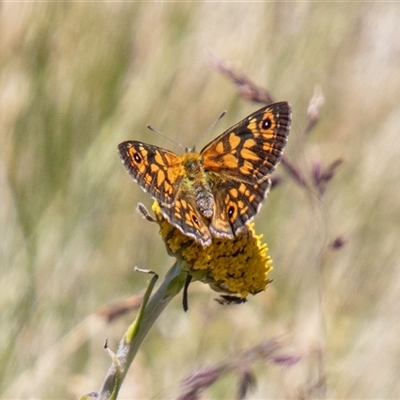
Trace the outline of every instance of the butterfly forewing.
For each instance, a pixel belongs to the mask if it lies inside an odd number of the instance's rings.
[[[167,205],[173,204],[176,193],[176,189],[179,185],[180,181],[184,175],[184,171],[177,155],[171,152],[156,146],[146,144],[136,141],[126,141],[119,144],[118,149],[121,158],[126,168],[133,179],[147,192],[154,198],[160,202]]]
[[[201,152],[205,170],[219,173],[242,181],[255,183],[265,179],[270,175],[279,161],[287,141],[291,119],[291,109],[288,102],[280,102],[262,108],[244,119],[207,145]]]

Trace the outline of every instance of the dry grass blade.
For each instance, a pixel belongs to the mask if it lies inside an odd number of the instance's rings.
[[[338,250],[342,248],[342,247],[346,245],[347,240],[341,236],[337,236],[330,244],[329,247],[334,250]]]
[[[311,172],[313,180],[315,186],[318,190],[321,195],[325,193],[328,182],[333,178],[337,168],[344,162],[342,158],[338,158],[329,165],[324,169],[322,169],[321,161],[317,160],[312,164],[312,172]]]
[[[181,389],[182,387],[181,393],[178,398],[178,400],[196,400],[200,398],[203,392],[219,379],[226,370],[227,366],[222,364],[223,365],[215,365],[207,367],[202,368],[196,371],[182,382]]]
[[[281,159],[281,163],[282,165],[294,180],[296,182],[301,186],[307,188],[307,182],[302,172],[291,162],[287,156],[283,155]]]
[[[239,400],[243,400],[252,389],[255,388],[256,384],[256,378],[254,374],[249,370],[244,370],[240,375],[240,376],[238,384],[237,399]]]
[[[251,372],[251,368],[253,364],[259,361],[266,361],[271,360],[282,347],[281,341],[274,339],[262,343],[241,353],[239,356],[229,358],[228,360],[209,366],[198,369],[182,381],[180,394],[177,400],[195,400],[199,399],[203,392],[207,389],[219,379],[229,373],[235,373],[239,374],[238,392],[238,398],[242,399],[255,384],[255,380]]]
[[[212,66],[221,73],[229,78],[235,86],[239,94],[240,95],[247,100],[265,104],[270,104],[274,102],[274,100],[270,93],[265,89],[259,86],[249,79],[246,75],[235,70],[230,64],[223,60],[211,55],[209,59]]]
[[[304,134],[310,133],[315,126],[319,120],[320,115],[320,111],[325,102],[325,98],[320,88],[316,88],[313,96],[310,101],[307,112],[307,124],[305,129]]]
[[[138,295],[135,295],[125,299],[120,302],[104,308],[98,311],[98,315],[106,319],[107,322],[110,323],[126,314],[131,312],[137,310],[142,302],[143,298],[142,294]]]

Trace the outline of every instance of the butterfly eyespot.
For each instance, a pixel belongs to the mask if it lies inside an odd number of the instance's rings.
[[[229,206],[231,207],[228,207],[227,213],[229,218],[232,218],[235,212],[235,207],[233,206]]]
[[[272,124],[271,121],[272,120],[268,117],[262,121],[262,129],[265,129],[266,130],[270,128]]]
[[[138,153],[134,153],[133,157],[136,162],[136,163],[140,163],[142,162],[142,158],[140,154]]]
[[[197,216],[193,214],[192,217],[192,221],[197,225],[199,225],[199,222],[197,217],[195,217]]]

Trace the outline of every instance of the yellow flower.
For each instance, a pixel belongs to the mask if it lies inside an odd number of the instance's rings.
[[[256,294],[264,290],[270,281],[267,276],[272,269],[272,261],[268,254],[267,245],[261,242],[262,235],[255,235],[254,224],[250,223],[235,239],[223,239],[215,238],[210,246],[204,248],[193,239],[183,234],[180,230],[173,226],[163,217],[158,203],[154,202],[152,207],[160,227],[160,233],[166,244],[168,253],[180,261],[183,269],[193,276],[193,280],[199,280],[210,285],[211,289],[229,294],[238,294],[244,298],[249,294]]]

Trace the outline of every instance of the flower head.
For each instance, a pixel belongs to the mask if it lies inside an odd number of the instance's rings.
[[[154,202],[152,208],[156,215],[157,221],[160,226],[160,233],[166,244],[168,253],[180,261],[183,269],[193,276],[193,280],[199,280],[210,285],[215,291],[231,294],[238,294],[244,298],[249,294],[256,294],[264,290],[270,281],[267,276],[272,269],[272,261],[268,254],[267,245],[261,242],[262,235],[256,235],[252,222],[233,239],[214,238],[211,245],[205,248],[190,237],[186,236],[178,229],[169,223],[162,215],[158,203]]]

